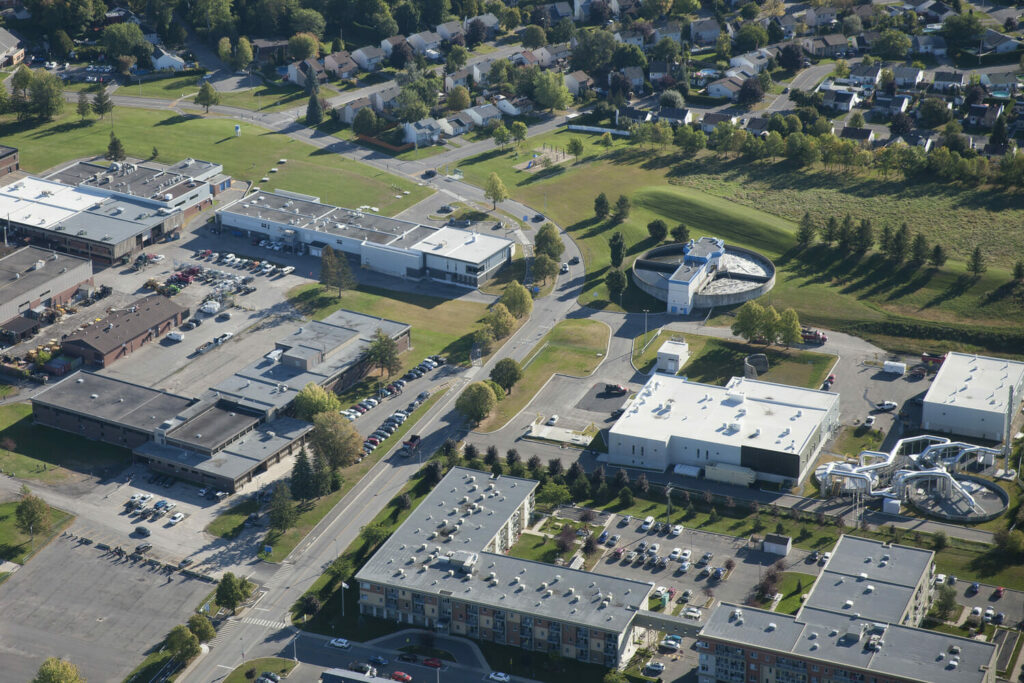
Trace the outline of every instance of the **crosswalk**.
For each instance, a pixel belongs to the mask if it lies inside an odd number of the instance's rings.
[[[285,629],[290,628],[290,624],[285,622],[268,619],[264,619],[253,617],[244,617],[244,618],[237,620],[242,623],[263,626],[268,628],[281,629]]]

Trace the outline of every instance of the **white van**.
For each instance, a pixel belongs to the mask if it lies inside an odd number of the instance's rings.
[[[173,342],[180,342],[184,340],[186,336],[182,332],[176,331],[171,332],[166,335],[168,339]]]
[[[640,531],[647,531],[651,528],[655,521],[654,516],[647,516],[644,520],[640,527]]]

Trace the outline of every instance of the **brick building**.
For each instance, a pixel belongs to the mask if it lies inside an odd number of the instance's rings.
[[[64,338],[61,343],[62,351],[68,355],[82,358],[84,362],[105,368],[115,361],[128,355],[146,343],[159,338],[184,322],[190,310],[161,295],[151,295],[135,302],[123,309],[113,310],[102,320],[72,333]]]

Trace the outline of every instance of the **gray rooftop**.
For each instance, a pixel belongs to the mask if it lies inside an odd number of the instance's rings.
[[[68,235],[80,236],[86,239],[114,244],[130,239],[142,232],[149,230],[165,221],[168,214],[161,214],[158,207],[138,200],[111,197],[103,199],[84,211],[75,214],[60,223],[61,230]]]
[[[81,185],[162,202],[166,201],[165,195],[169,194],[174,198],[186,193],[204,180],[223,171],[222,166],[211,162],[186,159],[171,165],[166,165],[153,162],[137,163],[124,162],[118,163],[77,161],[52,173],[46,177],[71,185]]]
[[[9,302],[20,302],[25,295],[33,295],[43,289],[46,283],[58,276],[65,270],[70,270],[84,266],[88,270],[82,272],[86,280],[92,273],[91,261],[85,259],[32,246],[27,246],[0,258],[0,301]],[[40,269],[35,267],[38,261],[43,261],[43,265]]]
[[[702,638],[722,640],[744,646],[799,656],[803,659],[819,661],[822,667],[846,666],[925,683],[981,683],[985,678],[985,668],[994,663],[995,645],[927,630],[871,622],[806,608],[796,617],[723,602],[712,611],[700,634]],[[871,636],[881,636],[881,645],[876,649],[869,649]],[[959,647],[958,663],[954,668],[950,648]]]
[[[537,486],[536,481],[507,476],[493,478],[487,473],[458,467],[451,470],[357,574],[357,579],[425,593],[447,595],[454,599],[582,625],[617,633],[627,627],[650,593],[652,584],[545,564],[482,551]],[[462,572],[461,563],[476,559],[473,573]],[[481,507],[476,512],[470,508],[474,503]],[[438,533],[443,527],[449,535]]]
[[[79,414],[148,431],[155,429],[185,409],[192,403],[190,399],[106,376],[83,371],[77,371],[63,380],[46,388],[31,400],[36,403]]]
[[[231,407],[216,403],[204,402],[201,409],[195,415],[187,417],[185,423],[167,432],[167,438],[193,449],[209,452],[217,451],[239,434],[249,429],[258,422],[258,418],[244,413],[240,413]]]

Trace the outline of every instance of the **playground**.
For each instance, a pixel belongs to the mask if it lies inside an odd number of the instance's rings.
[[[530,173],[535,173],[562,163],[570,159],[570,155],[562,148],[550,145],[545,143],[541,148],[533,150],[530,158],[513,166],[515,170]]]

